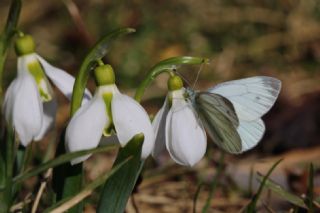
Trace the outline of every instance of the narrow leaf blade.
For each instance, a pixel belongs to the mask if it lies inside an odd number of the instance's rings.
[[[13,180],[15,183],[23,181],[31,177],[39,174],[45,171],[50,168],[53,168],[65,163],[69,163],[72,159],[89,154],[91,154],[103,152],[108,151],[116,147],[114,146],[104,146],[100,147],[91,149],[74,152],[61,155],[52,160],[49,161],[39,166],[32,170],[28,171],[13,178]]]
[[[261,182],[260,186],[257,193],[254,195],[251,201],[247,206],[245,212],[251,213],[252,212],[256,212],[256,206],[259,199],[265,186],[267,180],[273,171],[282,160],[283,159],[280,159],[270,168],[267,174],[266,174]]]
[[[130,156],[116,166],[114,168],[102,175],[86,186],[75,196],[71,196],[64,199],[57,203],[56,203],[49,208],[44,211],[44,213],[55,212],[59,212],[67,210],[67,208],[70,208],[77,204],[77,203],[81,201],[89,195],[90,195],[92,191],[101,185],[117,171],[126,164],[132,159],[132,156]]]
[[[127,202],[133,190],[143,165],[143,161],[140,160],[141,155],[141,151],[144,138],[143,134],[139,134],[135,136],[131,140],[125,147],[120,149],[116,160],[114,164],[114,168],[116,166],[129,156],[133,156],[132,160],[128,163],[122,167],[111,177],[107,180],[104,186],[100,199],[97,211],[99,213],[123,213]]]
[[[279,185],[273,181],[268,178],[265,183],[265,187],[266,187],[271,190],[280,197],[293,204],[302,208],[305,208],[306,210],[306,205],[304,204],[304,200],[298,196],[291,193],[284,189]],[[261,183],[264,177],[260,174],[259,174],[258,179]]]

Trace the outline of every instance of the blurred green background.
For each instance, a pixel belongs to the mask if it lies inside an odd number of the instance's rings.
[[[211,64],[202,75],[207,78],[223,80],[253,74],[270,74],[279,75],[302,70],[311,75],[316,73],[319,61],[319,36],[320,2],[315,0],[269,0],[261,1],[223,0],[194,1],[190,0],[162,1],[104,1],[100,0],[84,1],[41,1],[29,0],[24,2],[20,23],[20,28],[24,31],[33,35],[38,45],[37,51],[59,66],[69,68],[70,72],[75,72],[85,54],[95,41],[108,32],[119,27],[132,27],[137,29],[137,33],[118,42],[111,50],[107,59],[116,69],[119,80],[123,86],[128,88],[136,86],[150,67],[161,59],[178,55],[188,55],[208,57],[213,60]],[[0,4],[2,17],[0,24],[4,24],[9,4],[9,0],[2,0]]]

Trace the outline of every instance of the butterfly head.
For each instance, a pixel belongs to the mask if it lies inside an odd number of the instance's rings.
[[[193,103],[194,98],[195,100],[196,92],[191,88],[189,87],[185,89],[185,96],[188,100],[189,98]]]

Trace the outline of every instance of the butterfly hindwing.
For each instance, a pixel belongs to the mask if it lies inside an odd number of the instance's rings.
[[[242,152],[241,139],[237,131],[237,126],[239,125],[239,121],[236,114],[231,102],[225,98],[220,95],[204,92],[196,93],[195,100],[195,107],[198,114],[209,135],[216,144],[220,147],[226,151],[230,153],[238,153]]]
[[[263,121],[261,120],[263,119],[257,119],[259,120],[251,121],[246,121],[240,120],[240,123],[238,128],[237,129],[238,132],[240,136],[242,143],[242,151],[246,151],[255,147],[262,138],[264,134],[265,130],[265,126]]]

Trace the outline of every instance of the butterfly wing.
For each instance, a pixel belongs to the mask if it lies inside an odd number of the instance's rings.
[[[253,148],[253,147],[257,145],[260,140],[261,140],[263,136],[265,131],[265,127],[264,122],[260,119],[253,121],[246,121],[240,120],[239,126],[237,129],[237,130],[242,142],[242,151],[246,151]]]
[[[201,92],[196,94],[194,101],[195,103],[195,108],[201,120],[209,135],[216,144],[223,149],[228,152],[233,153],[238,153],[242,152],[241,139],[237,130],[237,126],[240,125],[234,109],[231,102],[225,98],[220,95],[211,93]]]
[[[209,89],[208,92],[217,94],[221,95],[231,101],[234,107],[239,120],[253,121],[258,119],[268,112],[275,102],[279,94],[281,87],[281,81],[275,78],[262,76],[256,76],[258,77],[253,77],[230,81],[219,84],[214,87]]]

